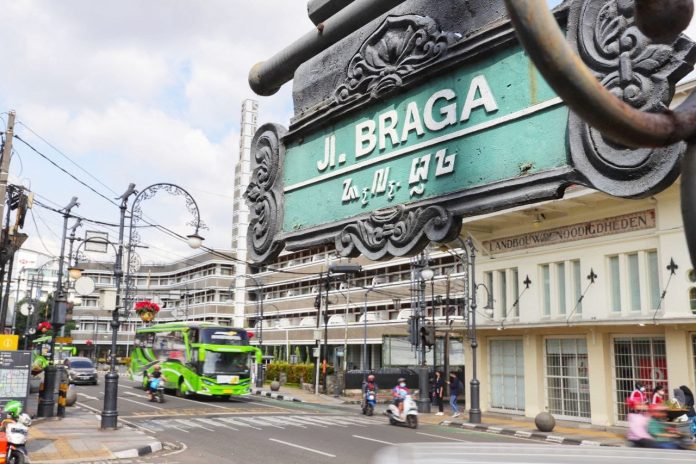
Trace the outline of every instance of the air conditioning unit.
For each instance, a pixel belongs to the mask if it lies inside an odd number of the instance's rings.
[[[345,282],[341,282],[339,286],[339,289],[342,290],[347,290],[349,287],[348,283]]]
[[[293,290],[288,290],[286,294],[288,297],[293,296],[295,295],[295,291]]]
[[[315,286],[311,287],[310,293],[313,294],[318,293],[318,286]]]

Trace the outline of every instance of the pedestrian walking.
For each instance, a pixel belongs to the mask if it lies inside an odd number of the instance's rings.
[[[450,395],[450,404],[452,411],[452,417],[458,417],[460,414],[459,409],[457,403],[457,398],[459,394],[463,391],[464,387],[462,382],[458,378],[455,373],[451,373],[449,377]]]
[[[445,382],[441,371],[435,371],[435,375],[433,393],[434,398],[438,408],[436,415],[441,416],[444,414],[443,409],[443,404],[444,386]]]

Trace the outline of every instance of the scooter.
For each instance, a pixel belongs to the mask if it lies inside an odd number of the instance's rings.
[[[373,390],[367,390],[364,394],[362,412],[364,415],[371,416],[373,415],[376,404],[376,392]]]
[[[398,406],[391,403],[385,413],[389,419],[391,425],[403,425],[415,429],[418,427],[418,414],[417,405],[410,395],[408,395],[404,398],[403,405],[403,415],[399,414]]]
[[[164,387],[164,382],[162,378],[158,378],[156,379],[151,379],[151,385],[156,382],[156,387],[154,392],[152,392],[152,401],[159,403],[165,403],[164,392],[165,388]]]
[[[21,414],[20,420],[6,423],[4,432],[5,438],[4,443],[0,443],[0,449],[4,444],[6,451],[0,457],[0,464],[27,464],[29,461],[26,445],[28,438],[29,425],[31,425],[31,418],[26,414]],[[3,433],[0,433],[1,440]]]

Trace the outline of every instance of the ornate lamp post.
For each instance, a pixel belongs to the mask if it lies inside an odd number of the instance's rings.
[[[54,393],[56,385],[57,372],[57,368],[54,363],[55,357],[55,336],[58,332],[58,328],[64,324],[67,308],[67,300],[63,288],[63,265],[65,249],[65,243],[68,226],[68,221],[72,208],[79,206],[77,197],[73,197],[71,201],[63,210],[63,216],[64,220],[61,243],[57,281],[56,297],[53,303],[51,322],[53,329],[53,336],[50,343],[50,352],[49,365],[45,370],[44,388],[40,394],[37,412],[37,417],[52,417],[55,413],[54,409],[55,403]]]
[[[131,264],[131,253],[133,248],[139,241],[139,234],[134,229],[134,225],[142,219],[141,202],[151,198],[160,191],[164,191],[170,194],[185,196],[187,209],[195,218],[190,224],[195,227],[194,233],[187,236],[189,246],[195,249],[202,245],[203,238],[199,234],[199,230],[204,226],[200,219],[200,214],[196,203],[192,196],[184,189],[176,185],[168,183],[159,183],[148,186],[138,193],[135,188],[135,184],[131,184],[121,197],[120,210],[118,245],[114,266],[114,273],[116,289],[116,306],[112,314],[111,327],[112,331],[110,365],[110,369],[105,378],[105,388],[103,409],[101,413],[101,429],[117,428],[118,413],[117,408],[118,381],[119,375],[116,369],[116,356],[118,333],[120,322],[121,298],[120,293],[123,274],[122,261],[124,245],[123,241],[125,224],[125,218],[130,197],[135,195],[131,208],[130,217],[126,277],[127,288],[125,302],[128,309],[129,299]]]

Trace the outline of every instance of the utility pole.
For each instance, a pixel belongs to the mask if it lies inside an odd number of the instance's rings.
[[[0,204],[0,218],[2,218],[4,214],[4,209],[5,207],[4,202],[8,182],[9,168],[11,157],[15,118],[16,114],[14,110],[11,110],[8,114],[8,119],[4,142],[2,146],[2,156],[0,159],[0,198],[2,201]]]

